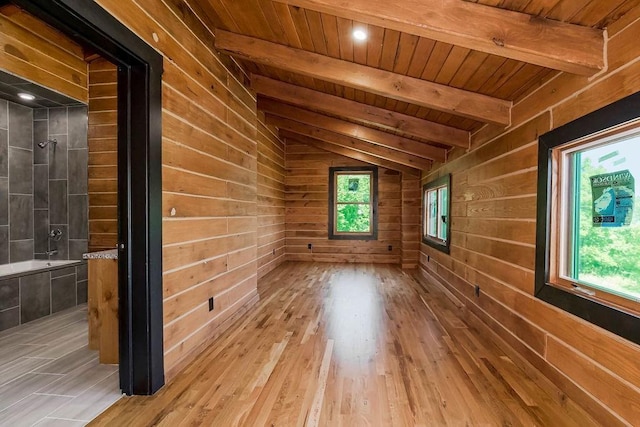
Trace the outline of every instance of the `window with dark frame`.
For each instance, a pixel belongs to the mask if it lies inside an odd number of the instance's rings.
[[[428,183],[423,186],[422,202],[422,242],[428,245],[449,254],[450,219],[449,221],[450,203],[450,189],[451,175],[449,174]]]
[[[377,240],[377,204],[378,172],[377,167],[332,167],[329,171],[329,239],[344,240]]]
[[[640,192],[635,186],[640,175],[640,96],[635,94],[539,137],[538,207],[536,257],[536,296],[636,343],[640,343],[640,216],[635,212]]]

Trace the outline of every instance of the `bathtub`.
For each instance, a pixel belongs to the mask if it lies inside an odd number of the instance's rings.
[[[26,261],[0,265],[0,280],[8,279],[14,277],[50,270],[76,265],[81,263],[81,261],[75,260],[30,260]]]
[[[79,260],[30,260],[21,262],[0,265],[0,330],[8,329],[87,302],[87,265],[85,261]]]

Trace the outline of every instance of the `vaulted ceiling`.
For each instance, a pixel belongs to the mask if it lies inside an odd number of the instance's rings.
[[[606,27],[640,4],[640,0],[482,0],[476,2],[459,0],[201,0],[197,4],[216,31],[216,48],[234,57],[244,70],[258,96],[258,108],[265,112],[267,123],[275,125],[285,140],[296,140],[399,170],[428,170],[433,161],[442,162],[452,147],[468,147],[471,133],[488,123],[508,127],[512,105],[559,72],[592,76],[605,66]],[[369,37],[364,41],[357,41],[352,34],[357,29],[363,29]]]

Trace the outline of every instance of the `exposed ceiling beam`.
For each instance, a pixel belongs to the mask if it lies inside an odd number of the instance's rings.
[[[333,144],[310,137],[284,130],[280,132],[280,137],[286,141],[292,141],[312,146],[330,152],[385,168],[398,171],[413,176],[420,176],[420,170],[387,160],[383,159],[349,148]]]
[[[333,132],[367,141],[371,143],[420,157],[441,162],[446,161],[446,149],[437,147],[421,142],[342,120],[323,115],[259,96],[258,101],[258,109],[265,112],[319,128],[329,130]]]
[[[216,48],[233,56],[241,57],[248,60],[342,85],[348,86],[397,100],[462,116],[476,120],[501,125],[510,125],[511,102],[395,73],[342,60],[246,36],[236,34],[216,29]]]
[[[593,28],[570,24],[471,2],[456,0],[405,0],[401,1],[375,0],[275,0],[283,3],[427,38],[554,69],[582,75],[592,75],[604,68],[604,31]]]
[[[451,146],[469,148],[470,135],[467,131],[421,119],[389,110],[369,105],[283,82],[254,74],[251,77],[251,87],[259,94],[290,103],[304,108],[317,110],[345,117],[365,123],[376,124],[394,129],[404,134]]]
[[[274,125],[281,131],[287,131],[321,140],[335,145],[339,145],[348,148],[383,159],[407,166],[415,169],[424,170],[430,169],[432,164],[430,160],[373,144],[353,137],[350,137],[323,129],[308,125],[292,120],[276,116],[266,113],[265,115],[267,124]]]

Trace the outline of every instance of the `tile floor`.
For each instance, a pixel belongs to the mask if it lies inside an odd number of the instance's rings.
[[[87,349],[87,336],[88,330],[86,305],[82,305],[5,331],[0,332],[0,426],[81,426],[86,424],[123,396],[119,388],[118,365],[99,365],[97,351]]]

